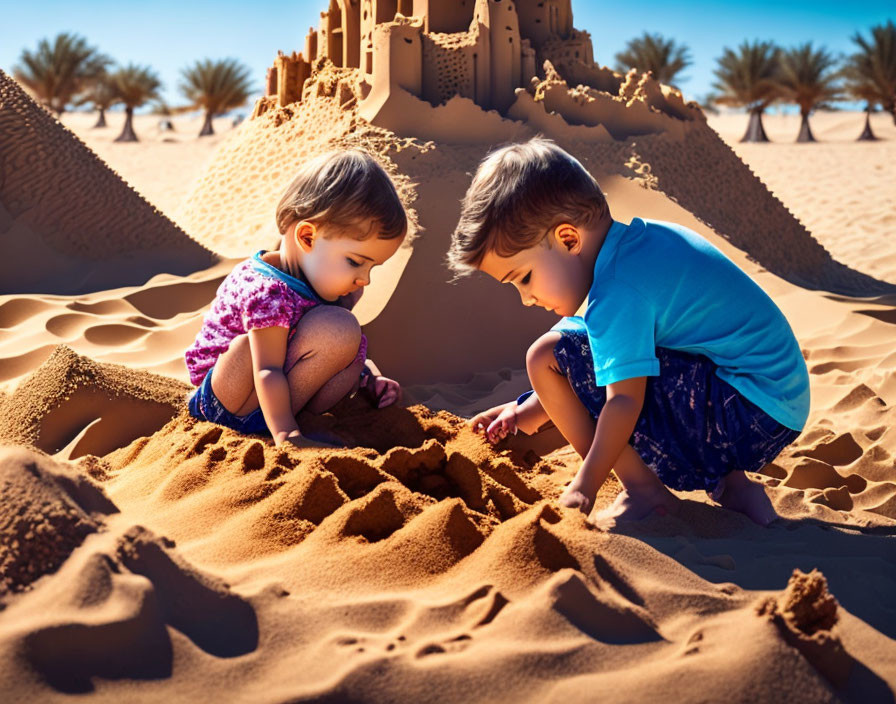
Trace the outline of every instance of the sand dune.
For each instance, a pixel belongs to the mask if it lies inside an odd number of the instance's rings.
[[[43,115],[28,144],[58,143],[89,183],[107,183],[154,235],[124,237],[127,246],[171,246],[137,277],[122,273],[118,249],[95,255],[96,288],[66,295],[49,280],[44,288],[11,287],[0,299],[0,467],[6,503],[0,514],[0,688],[13,701],[55,699],[75,692],[99,700],[154,701],[189,697],[273,701],[647,701],[892,701],[896,690],[896,568],[896,336],[896,254],[891,235],[892,133],[876,120],[883,141],[873,146],[849,142],[854,115],[817,115],[815,145],[737,145],[744,117],[696,118],[648,79],[614,80],[604,90],[553,77],[504,116],[453,103],[490,140],[452,140],[451,123],[438,123],[439,139],[424,139],[367,122],[324,66],[313,99],[268,111],[210,144],[150,131],[142,145],[112,145],[81,115],[65,120],[153,203],[166,206],[183,231],[145,202],[58,123]],[[470,172],[492,140],[550,129],[600,180],[618,220],[639,216],[680,221],[722,249],[777,301],[799,339],[812,378],[812,411],[805,432],[758,476],[784,521],[765,529],[713,503],[703,492],[682,493],[682,512],[605,530],[554,502],[577,468],[576,454],[549,432],[490,446],[467,428],[462,417],[525,390],[525,345],[554,321],[481,278],[450,285],[442,260]],[[406,385],[408,406],[375,411],[361,398],[343,402],[331,415],[300,417],[303,427],[322,427],[345,438],[346,450],[298,450],[193,419],[184,411],[189,386],[182,356],[221,280],[239,258],[277,243],[272,207],[295,165],[323,148],[367,146],[390,168],[416,219],[417,238],[373,282],[360,310],[374,360]],[[85,240],[24,219],[0,189],[0,230],[20,243],[41,236],[54,253]],[[5,82],[0,118],[11,124],[34,111]],[[599,508],[612,502],[620,486],[611,478],[598,495]],[[766,124],[774,140],[790,133],[785,119]],[[98,212],[90,190],[82,217]],[[186,251],[184,270],[165,268]]]
[[[158,272],[186,273],[213,264],[217,257],[194,241],[134,191],[59,122],[27,96],[14,80],[0,71],[0,123],[5,137],[0,146],[0,167],[4,174],[0,196],[0,234],[3,238],[2,293],[79,293],[130,284],[141,285]]]

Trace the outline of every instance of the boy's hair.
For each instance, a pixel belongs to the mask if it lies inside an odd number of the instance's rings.
[[[277,207],[276,218],[279,233],[284,234],[293,222],[304,220],[317,224],[322,223],[361,239],[366,239],[372,230],[377,231],[379,239],[392,239],[405,236],[408,226],[408,218],[392,180],[379,163],[369,153],[356,149],[322,154],[304,165],[286,190]]]
[[[608,211],[607,202],[597,182],[579,161],[548,139],[536,137],[525,143],[508,145],[491,153],[482,161],[464,198],[459,222],[454,232],[447,257],[450,266],[459,277],[480,266],[484,255],[491,251],[502,257],[509,257],[538,244],[551,228],[564,222],[584,227]]]

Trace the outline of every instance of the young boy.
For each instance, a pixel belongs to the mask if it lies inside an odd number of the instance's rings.
[[[518,289],[524,305],[538,305],[565,317],[529,348],[525,362],[534,391],[476,416],[471,422],[493,442],[518,429],[531,433],[550,419],[584,460],[559,502],[589,514],[599,488],[613,468],[624,488],[613,505],[594,518],[632,519],[675,511],[678,499],[666,488],[707,491],[724,506],[742,512],[763,526],[778,517],[761,485],[750,480],[744,471],[757,472],[800,434],[809,413],[809,378],[801,350],[785,317],[763,290],[718,249],[690,230],[678,225],[634,218],[629,226],[614,220],[598,183],[577,160],[548,140],[538,138],[494,151],[481,164],[466,195],[447,259],[458,274],[477,269]],[[572,317],[587,298],[585,317]]]

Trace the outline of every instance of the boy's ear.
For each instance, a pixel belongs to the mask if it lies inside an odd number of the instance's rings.
[[[554,228],[554,237],[555,241],[571,254],[580,254],[582,247],[582,242],[581,233],[577,227],[569,223],[562,223]]]
[[[316,227],[313,223],[304,220],[296,223],[294,227],[294,238],[301,249],[306,252],[310,251],[313,245],[314,240],[317,236]]]

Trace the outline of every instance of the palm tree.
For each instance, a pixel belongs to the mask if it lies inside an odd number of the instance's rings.
[[[205,120],[199,136],[214,135],[212,123],[213,116],[244,104],[252,90],[249,77],[250,69],[233,58],[215,61],[208,59],[200,61],[182,70],[182,82],[180,86],[181,91],[194,106],[203,108],[205,112]]]
[[[71,33],[61,33],[51,42],[43,38],[34,52],[24,49],[19,62],[13,69],[14,77],[32,91],[45,106],[61,115],[76,94],[83,90],[87,83],[102,73],[111,62],[109,58],[97,52],[95,48],[89,46],[84,38]]]
[[[813,49],[811,41],[783,52],[781,56],[780,73],[780,82],[786,97],[800,107],[801,125],[796,142],[809,142],[816,141],[811,131],[809,120],[809,115],[815,108],[840,98],[841,90],[837,82],[838,74],[832,70],[838,60],[824,48]]]
[[[643,36],[631,39],[627,42],[626,49],[616,54],[616,70],[625,74],[629,69],[634,68],[643,73],[650,71],[655,79],[663,83],[671,85],[676,75],[692,63],[689,53],[689,48],[685,45],[679,45],[672,39],[667,40],[659,34],[652,34],[645,32]]]
[[[762,42],[758,40],[752,43],[745,42],[739,46],[737,53],[728,48],[724,49],[723,56],[717,59],[718,66],[714,71],[717,80],[712,86],[719,92],[718,103],[748,107],[750,117],[747,130],[741,140],[743,142],[762,142],[769,141],[763,127],[761,117],[765,109],[781,95],[779,80],[779,59],[780,49],[772,42]]]
[[[131,64],[121,68],[111,75],[111,79],[117,99],[125,105],[126,119],[122,133],[116,138],[116,142],[138,141],[132,122],[134,108],[139,107],[148,101],[159,97],[158,92],[161,86],[161,81],[151,68]]]
[[[878,103],[887,111],[891,113],[896,124],[896,26],[891,19],[886,24],[872,27],[870,39],[866,39],[857,32],[851,39],[860,47],[860,51],[848,57],[847,63],[842,72],[847,82],[846,87],[849,93],[858,99],[866,101],[866,117],[865,128],[859,139],[875,139],[870,127],[870,113]]]
[[[80,98],[79,104],[91,103],[99,112],[98,119],[93,128],[103,128],[107,126],[104,111],[119,101],[114,85],[111,80],[109,74],[104,73],[89,82],[85,91]]]

